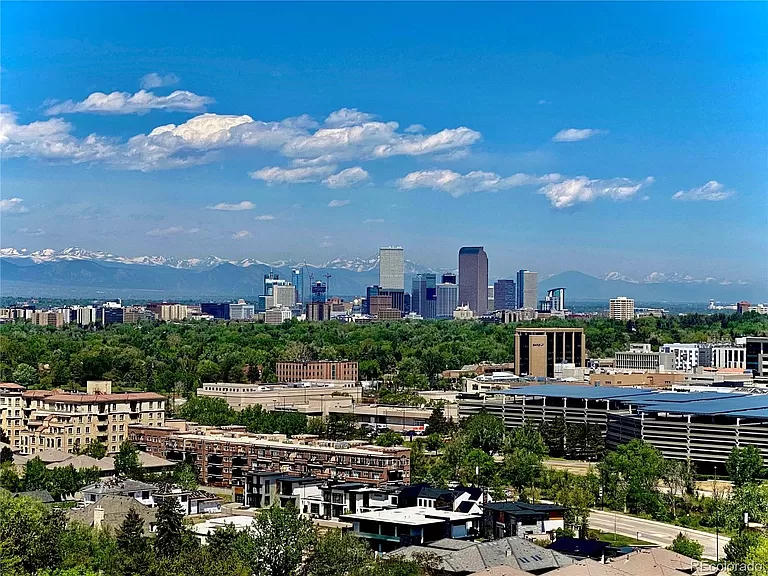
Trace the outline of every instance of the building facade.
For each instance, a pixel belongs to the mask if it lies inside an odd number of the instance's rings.
[[[494,284],[494,310],[511,310],[517,308],[517,299],[516,284],[514,280],[508,279],[499,279]]]
[[[714,368],[723,368],[746,369],[746,346],[734,345],[716,344],[711,347],[711,359],[710,366]]]
[[[455,283],[441,283],[436,286],[436,318],[443,319],[448,319],[453,318],[453,313],[458,305],[458,287]]]
[[[412,281],[411,306],[411,312],[418,314],[425,319],[434,319],[437,314],[436,275],[431,273],[417,274]]]
[[[515,365],[517,375],[555,378],[555,364],[573,364],[577,367],[583,368],[585,364],[585,343],[584,332],[582,328],[517,328],[515,332]]]
[[[609,305],[609,317],[614,320],[626,322],[635,318],[634,300],[623,296],[611,299]]]
[[[255,306],[252,304],[248,304],[242,299],[235,303],[231,303],[229,306],[229,315],[231,320],[251,320],[255,314]]]
[[[322,302],[314,302],[307,304],[306,311],[306,321],[326,321],[331,319],[332,306],[328,303]]]
[[[660,352],[673,355],[675,359],[675,370],[691,371],[700,365],[700,348],[703,346],[699,344],[687,344],[676,343],[672,344],[665,344],[660,347]],[[703,365],[708,365],[705,361]]]
[[[309,382],[300,382],[295,384],[285,385],[212,382],[203,384],[196,392],[199,397],[203,396],[224,399],[231,408],[238,410],[251,406],[260,405],[263,409],[271,411],[295,411],[310,415],[326,415],[333,410],[352,411],[353,405],[361,400],[362,390],[354,381],[323,381],[316,380]]]
[[[0,428],[8,437],[10,446],[13,451],[18,451],[21,447],[21,434],[24,429],[24,423],[23,400],[22,395],[25,389],[23,386],[13,383],[0,383]]]
[[[383,247],[379,249],[379,286],[383,289],[405,290],[404,269],[404,251],[402,247],[393,247]]]
[[[459,252],[459,299],[460,305],[467,305],[476,317],[483,314],[487,311],[488,261],[487,255],[482,247],[462,247]]]
[[[358,361],[341,361],[322,360],[318,361],[296,362],[276,362],[276,374],[279,382],[299,382],[307,380],[350,381],[354,382],[358,381]]]
[[[538,273],[525,270],[519,270],[517,274],[517,281],[516,285],[517,291],[517,309],[536,309],[538,300],[537,296],[538,290]]]
[[[651,351],[649,346],[648,350],[635,350],[616,352],[614,356],[614,367],[618,370],[659,371],[670,371],[675,370],[675,358],[673,354],[662,352],[655,352]]]

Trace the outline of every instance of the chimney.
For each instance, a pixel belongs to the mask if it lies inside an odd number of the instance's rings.
[[[99,527],[100,529],[105,516],[105,513],[103,508],[100,504],[96,504],[96,508],[94,509],[93,518],[93,527],[98,529]]]

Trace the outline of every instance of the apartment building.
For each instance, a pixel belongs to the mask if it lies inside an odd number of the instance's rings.
[[[329,380],[358,381],[358,362],[342,360],[342,361],[322,360],[318,361],[296,362],[276,362],[276,374],[279,382],[298,382],[306,380]]]
[[[23,403],[22,394],[25,390],[23,386],[13,383],[0,383],[0,429],[8,436],[10,445],[12,450],[17,451],[20,449],[21,441],[21,433],[24,428],[23,421]]]
[[[297,436],[290,439],[283,435],[260,435],[247,433],[244,427],[234,426],[218,428],[180,424],[179,428],[136,425],[130,427],[129,435],[131,440],[151,454],[176,462],[188,460],[195,464],[201,483],[216,486],[243,488],[246,471],[278,471],[288,474],[317,477],[323,480],[333,479],[348,480],[376,486],[393,481],[410,482],[410,450],[402,447],[387,448],[370,445],[362,441],[337,442],[317,439],[313,436]]]
[[[660,348],[660,352],[674,355],[675,361],[675,370],[691,371],[699,365],[706,366],[710,365],[706,360],[701,362],[700,354],[704,349],[708,350],[708,348],[700,344],[687,344],[676,343],[672,344],[665,344]]]
[[[634,299],[629,298],[622,296],[611,299],[609,305],[609,317],[614,320],[625,322],[634,319],[635,313]]]
[[[46,449],[56,449],[74,453],[81,446],[100,440],[110,453],[118,452],[121,443],[128,438],[128,425],[133,423],[149,426],[164,426],[166,397],[159,394],[146,392],[138,393],[111,393],[111,381],[88,381],[86,393],[74,393],[57,390],[30,390],[22,393],[22,428],[19,434],[18,450],[23,454],[34,454]]]

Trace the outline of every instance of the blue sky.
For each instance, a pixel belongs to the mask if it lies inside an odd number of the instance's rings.
[[[128,255],[149,254],[322,261],[335,257],[370,256],[380,245],[403,244],[410,259],[437,267],[454,268],[460,245],[485,245],[493,277],[524,267],[547,274],[575,268],[598,276],[613,270],[635,277],[662,272],[766,282],[768,275],[768,116],[767,4],[626,3],[384,4],[147,3],[4,3],[2,10],[2,134],[2,246],[33,249],[76,246]]]

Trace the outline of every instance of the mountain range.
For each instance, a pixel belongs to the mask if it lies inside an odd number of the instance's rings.
[[[321,264],[300,263],[293,261],[264,262],[256,259],[230,260],[214,256],[184,259],[161,256],[126,257],[104,252],[71,247],[60,250],[49,249],[34,251],[12,248],[0,248],[0,288],[3,296],[18,296],[100,298],[111,297],[134,298],[243,298],[253,300],[262,293],[264,275],[272,271],[289,280],[293,268],[302,267],[305,271],[305,289],[308,293],[309,279],[328,281],[330,293],[347,297],[364,294],[366,287],[378,282],[378,257],[345,259],[337,258]],[[610,272],[601,278],[574,271],[567,271],[541,279],[539,283],[540,294],[553,287],[566,287],[568,300],[606,300],[621,294],[642,302],[705,302],[710,299],[726,302],[745,300],[755,302],[768,300],[768,287],[746,282],[735,282],[713,278],[695,279],[689,276],[656,272],[638,279],[616,272]],[[414,262],[406,260],[406,286],[410,286],[410,277],[417,273],[437,271]]]

